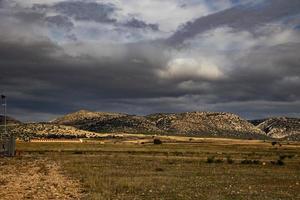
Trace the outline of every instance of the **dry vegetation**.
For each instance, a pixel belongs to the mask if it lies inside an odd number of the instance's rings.
[[[82,189],[79,182],[69,178],[61,173],[61,169],[59,165],[55,162],[44,157],[37,157],[27,156],[25,157],[19,157],[11,159],[9,158],[0,158],[0,199],[5,200],[34,199],[38,200],[43,199],[79,199],[83,197]]]
[[[300,145],[296,143],[285,143],[272,145],[271,142],[221,139],[200,139],[178,138],[178,143],[162,138],[163,144],[157,145],[150,143],[127,143],[121,142],[114,144],[119,139],[115,138],[102,145],[99,141],[86,143],[18,143],[18,150],[23,152],[23,159],[46,159],[62,167],[65,175],[80,181],[85,190],[86,199],[300,199]],[[209,158],[213,158],[213,162],[208,162]]]

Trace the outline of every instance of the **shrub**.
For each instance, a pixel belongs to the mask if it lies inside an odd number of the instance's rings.
[[[274,146],[278,143],[275,141],[274,140],[271,144],[273,145],[271,146]]]
[[[74,151],[73,154],[83,154],[83,152],[81,151]]]
[[[258,160],[252,160],[252,163],[255,164],[260,164],[260,161]]]
[[[283,160],[289,156],[285,155],[280,155],[279,158],[281,160]]]
[[[227,157],[226,161],[227,161],[228,164],[233,164],[234,162],[234,161],[231,157]]]
[[[276,161],[271,161],[271,164],[276,165],[282,166],[286,163],[283,162],[283,160],[280,160],[280,159]]]
[[[280,165],[281,166],[285,164],[283,161],[284,160],[279,160],[281,159],[277,160],[277,165]]]
[[[294,155],[287,155],[288,158],[291,159],[296,156]]]
[[[153,140],[154,145],[155,144],[158,145],[162,144],[162,141],[160,139],[156,138]]]
[[[164,171],[162,168],[157,168],[154,170],[160,172]]]
[[[214,163],[215,159],[215,157],[213,155],[212,157],[208,157],[206,162],[209,163]]]
[[[258,160],[252,160],[244,159],[246,160],[242,160],[241,163],[242,164],[257,164],[255,165],[262,163]]]

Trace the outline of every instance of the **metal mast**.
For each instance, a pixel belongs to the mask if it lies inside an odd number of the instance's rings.
[[[6,96],[5,95],[1,95],[2,105],[4,109],[4,134],[7,135],[7,118],[6,113],[7,115],[7,110],[6,106],[7,106],[6,100]],[[1,133],[1,140],[2,138],[3,136],[1,131]]]

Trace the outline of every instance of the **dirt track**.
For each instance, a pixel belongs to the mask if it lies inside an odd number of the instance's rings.
[[[30,158],[24,158],[20,159],[16,158],[11,159],[5,158],[0,158],[0,199],[5,200],[34,199],[77,199],[81,199],[83,195],[82,195],[79,182],[71,179],[62,174],[60,166],[55,162],[40,158],[36,159]]]

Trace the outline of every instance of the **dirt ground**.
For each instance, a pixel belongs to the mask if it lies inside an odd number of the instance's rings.
[[[56,163],[45,158],[18,158],[20,159],[14,158],[0,158],[0,199],[2,200],[37,199],[41,200],[42,199],[81,199],[83,195],[81,187],[78,181],[72,180],[64,175],[63,174],[60,166]]]

